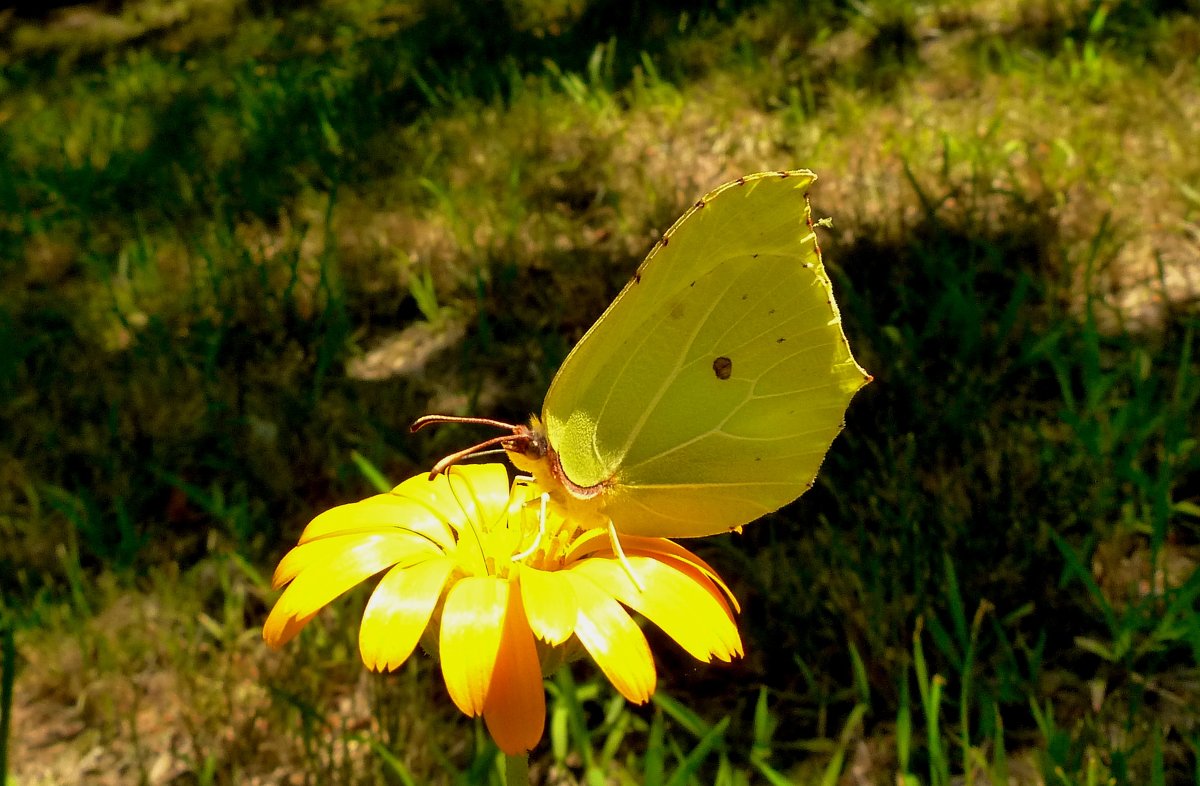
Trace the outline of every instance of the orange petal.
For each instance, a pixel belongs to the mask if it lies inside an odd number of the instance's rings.
[[[487,727],[500,749],[508,756],[530,751],[542,737],[546,716],[545,696],[541,670],[534,638],[522,604],[521,593],[510,591],[502,638],[490,686],[484,707],[484,716]]]
[[[639,704],[645,703],[655,691],[656,676],[652,655],[643,633],[630,616],[605,590],[588,578],[571,571],[561,573],[571,582],[578,604],[578,615],[575,628],[575,634],[613,685],[630,701]]]
[[[465,577],[454,584],[447,593],[442,614],[439,648],[443,677],[452,699],[462,712],[473,717],[482,713],[493,674],[502,636],[510,586],[508,581],[490,577]]]
[[[653,558],[680,571],[693,579],[696,583],[705,588],[713,598],[726,612],[731,617],[741,612],[741,607],[733,593],[719,576],[704,569],[695,563],[672,555],[656,554]],[[641,555],[641,551],[633,553]]]
[[[264,625],[263,634],[264,641],[272,648],[279,649],[294,638],[315,616],[317,611],[304,616],[293,616],[279,612],[279,606],[275,606],[269,615]]]
[[[445,549],[454,546],[453,534],[445,522],[449,515],[459,514],[458,507],[444,512],[422,503],[419,497],[411,498],[392,493],[373,496],[361,501],[335,507],[322,513],[312,520],[302,533],[299,543],[303,544],[316,539],[339,535],[374,532],[380,530],[387,532],[398,530],[416,532]]]
[[[614,558],[595,558],[576,563],[570,568],[570,572],[585,576],[604,588],[618,600],[639,612],[673,638],[688,652],[699,660],[709,662],[714,656],[726,662],[742,654],[741,641],[728,609],[710,593],[706,578],[700,584],[692,577],[663,562],[649,557],[633,556],[628,558],[629,567],[644,587],[644,592],[635,586],[621,563]]]
[[[296,546],[285,555],[275,570],[272,580],[273,587],[279,588],[297,578],[300,574],[314,572],[328,574],[336,564],[348,567],[357,562],[375,564],[381,559],[386,560],[373,569],[361,575],[360,580],[411,555],[422,560],[441,552],[425,538],[414,534],[393,529],[365,534],[350,534],[326,537]]]
[[[638,554],[657,558],[668,557],[662,561],[670,562],[674,559],[676,567],[680,567],[690,574],[699,573],[706,577],[721,590],[732,606],[735,612],[740,613],[741,609],[735,596],[715,570],[699,557],[671,540],[660,538],[649,538],[637,536],[622,536],[622,543],[627,555]]]
[[[639,554],[659,559],[664,562],[673,563],[691,575],[698,572],[706,577],[723,592],[734,611],[740,612],[740,607],[732,592],[713,568],[696,555],[669,539],[627,535],[620,535],[621,543],[627,555]],[[574,542],[567,558],[568,564],[591,556],[605,556],[614,554],[608,532],[593,530],[585,533]],[[720,599],[724,606],[726,600]]]
[[[360,653],[365,665],[374,670],[390,670],[398,668],[412,653],[425,629],[441,595],[442,589],[454,566],[453,560],[445,558],[434,558],[407,568],[394,568],[385,575],[371,596],[363,615],[359,638]]]
[[[553,646],[563,643],[573,634],[577,615],[577,604],[572,586],[562,572],[548,572],[522,565],[520,572],[520,591],[530,626],[537,637]]]

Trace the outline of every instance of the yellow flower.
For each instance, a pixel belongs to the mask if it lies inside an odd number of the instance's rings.
[[[503,464],[459,466],[431,480],[423,476],[409,479],[388,493],[334,508],[314,518],[274,573],[275,588],[287,585],[264,625],[264,639],[274,648],[287,643],[325,605],[369,576],[384,572],[364,611],[359,640],[361,657],[370,669],[387,670],[399,667],[422,640],[440,656],[442,674],[452,700],[467,716],[482,716],[501,750],[510,755],[530,750],[542,737],[545,715],[543,664],[561,663],[586,650],[617,689],[630,701],[644,704],[655,690],[656,673],[647,641],[625,606],[642,614],[702,662],[740,656],[743,648],[732,616],[738,605],[723,582],[704,561],[667,539],[622,536],[624,560],[615,555],[607,531],[578,529],[544,504],[537,486],[518,480],[511,488]]]

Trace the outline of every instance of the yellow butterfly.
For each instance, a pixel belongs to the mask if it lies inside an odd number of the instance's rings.
[[[500,443],[516,467],[531,474],[565,512],[583,525],[613,527],[618,533],[657,537],[699,537],[736,529],[790,502],[810,488],[826,452],[843,425],[844,412],[854,394],[872,379],[852,357],[814,232],[806,192],[816,175],[799,170],[752,174],[723,185],[699,200],[663,235],[621,293],[572,350],[552,382],[540,415],[525,426],[484,419],[429,415],[414,422],[413,431],[432,422],[474,422],[496,426],[512,432],[442,459],[433,473],[482,448]]]

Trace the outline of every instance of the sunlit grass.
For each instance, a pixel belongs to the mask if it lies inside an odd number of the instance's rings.
[[[500,762],[485,736],[448,712],[418,673],[369,677],[356,662],[353,601],[314,625],[312,646],[269,656],[256,637],[270,600],[260,575],[316,509],[364,495],[370,478],[404,477],[461,442],[461,433],[408,436],[407,423],[428,410],[526,417],[574,340],[591,324],[660,232],[699,194],[731,176],[802,165],[819,173],[813,208],[834,218],[822,242],[851,339],[876,381],[855,404],[814,490],[793,508],[705,551],[746,597],[744,664],[674,676],[653,708],[629,709],[598,683],[552,682],[550,743],[534,757],[535,782],[832,783],[852,772],[881,783],[1177,783],[1197,778],[1200,545],[1197,322],[1200,25],[1170,3],[754,4],[618,14],[587,3],[508,3],[508,16],[469,4],[457,10],[362,0],[259,13],[243,3],[133,3],[93,24],[6,22],[0,88],[0,611],[18,652],[9,761],[20,782],[65,782],[91,749],[116,783],[184,774],[199,784],[249,781],[499,783]],[[384,346],[420,362],[380,361],[397,375],[347,376],[348,363]]]

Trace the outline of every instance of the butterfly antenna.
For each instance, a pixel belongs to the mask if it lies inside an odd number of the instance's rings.
[[[513,435],[502,435],[463,449],[444,457],[434,465],[428,477],[431,480],[448,469],[467,457],[480,452],[484,449],[511,439]]]
[[[484,425],[506,430],[513,433],[493,438],[448,455],[435,464],[429,475],[430,480],[467,457],[481,452],[485,449],[512,439],[520,434],[524,427],[488,418],[432,414],[420,417],[410,425],[410,432],[416,432],[428,425],[444,423],[450,423],[474,425]]]
[[[428,425],[443,423],[452,423],[490,426],[516,432],[520,427],[516,425],[488,418],[456,416],[436,414],[431,414],[420,417],[410,425],[410,432],[416,432]]]
[[[608,522],[608,532],[613,549],[626,574],[639,592],[644,592],[645,588],[636,575],[623,549],[617,532],[611,517]]]

